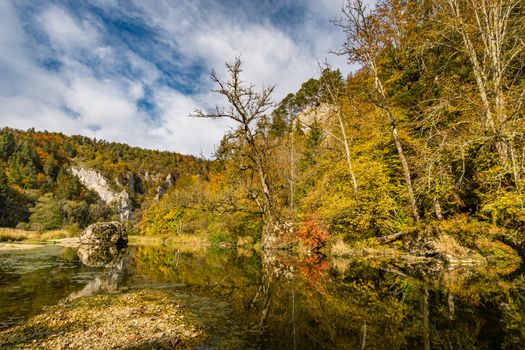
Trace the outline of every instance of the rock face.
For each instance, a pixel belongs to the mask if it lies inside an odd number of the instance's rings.
[[[322,123],[326,123],[335,112],[334,107],[327,103],[323,103],[318,106],[309,107],[304,110],[297,115],[297,118],[300,122],[302,127],[306,127],[307,130],[316,120]]]
[[[121,221],[129,221],[133,219],[133,206],[128,193],[124,190],[119,193],[113,191],[110,186],[106,178],[96,171],[89,169],[72,167],[71,170],[72,174],[78,177],[79,181],[87,188],[97,193],[104,202],[109,205],[116,205],[119,215]]]
[[[294,228],[292,223],[287,221],[281,222],[274,219],[266,219],[264,224],[262,236],[261,243],[262,248],[268,250],[275,249],[286,248],[285,246],[281,246],[279,242],[279,237],[283,235],[293,233]]]
[[[156,190],[155,200],[158,202],[167,191],[167,189],[175,185],[176,181],[176,177],[171,174],[168,174],[165,180],[165,182],[158,186]]]
[[[80,236],[80,240],[81,244],[102,245],[126,245],[128,241],[127,233],[123,225],[119,222],[113,221],[115,222],[108,222],[96,223],[89,226],[82,232]]]

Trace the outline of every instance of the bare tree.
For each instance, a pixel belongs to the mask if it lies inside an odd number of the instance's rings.
[[[341,87],[338,80],[331,76],[333,72],[329,64],[325,63],[324,67],[320,67],[322,72],[325,72],[323,80],[323,73],[320,80],[321,87],[329,101],[335,110],[335,114],[340,129],[341,137],[334,137],[337,141],[341,142],[344,148],[345,156],[349,173],[351,177],[354,195],[354,199],[358,201],[358,187],[356,177],[353,168],[351,153],[350,152],[349,139],[347,135],[344,119],[342,104],[339,96],[342,94]],[[338,74],[337,78],[339,78]]]
[[[375,21],[362,0],[346,0],[342,10],[343,18],[333,23],[341,27],[347,38],[341,51],[336,52],[337,54],[348,55],[349,61],[360,63],[370,70],[373,79],[377,97],[374,102],[383,112],[389,124],[405,179],[409,201],[411,206],[413,218],[417,221],[420,219],[413,187],[411,173],[398,133],[397,119],[391,107],[389,106],[383,83],[379,75],[378,68],[378,58],[381,50],[384,45],[379,36],[378,29],[375,25]],[[394,35],[391,39],[393,46],[399,46]]]
[[[515,148],[512,143],[513,131],[505,128],[509,123],[508,107],[506,105],[505,91],[509,90],[512,85],[512,80],[505,79],[509,69],[516,69],[515,65],[517,61],[522,60],[525,47],[523,39],[522,18],[523,14],[519,8],[523,2],[519,0],[444,0],[444,22],[460,35],[463,45],[458,47],[469,60],[476,83],[482,107],[482,117],[487,134],[492,135],[496,141],[496,147],[502,164],[511,169],[517,187],[520,179],[520,168],[517,164]]]
[[[215,71],[211,71],[211,78],[217,87],[213,92],[220,94],[227,98],[229,106],[217,106],[214,112],[207,113],[197,109],[191,116],[211,119],[226,118],[234,121],[237,125],[235,133],[239,138],[241,143],[246,145],[246,154],[259,180],[262,198],[254,197],[263,215],[263,220],[268,220],[274,216],[274,201],[269,184],[266,164],[268,152],[270,148],[266,141],[261,141],[256,128],[265,122],[267,112],[273,105],[270,97],[275,87],[265,88],[259,92],[255,91],[254,85],[247,85],[240,78],[242,64],[240,58],[236,58],[233,64],[227,63],[226,67],[230,78],[226,81],[219,79]]]
[[[251,192],[251,197],[257,204],[262,213],[265,226],[262,239],[263,246],[271,246],[279,230],[275,228],[268,229],[268,227],[279,227],[279,219],[276,214],[275,198],[270,186],[268,177],[268,160],[270,152],[273,148],[268,138],[268,119],[266,114],[273,105],[271,98],[274,87],[264,88],[260,91],[256,91],[253,84],[247,84],[241,80],[242,66],[240,58],[236,58],[232,64],[225,64],[229,74],[229,80],[220,80],[215,71],[211,71],[211,78],[218,88],[211,90],[223,96],[228,100],[228,106],[217,106],[213,112],[207,113],[198,109],[190,116],[215,119],[222,118],[233,120],[237,126],[233,133],[239,142],[239,148],[249,160],[248,165],[258,180],[260,187],[260,194]],[[269,232],[272,237],[267,238]]]

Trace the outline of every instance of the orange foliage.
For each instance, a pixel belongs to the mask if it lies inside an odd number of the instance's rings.
[[[321,282],[323,278],[329,270],[329,266],[328,262],[319,255],[313,254],[301,260],[298,266],[299,272],[303,277],[311,286],[315,288],[322,287],[323,285]]]
[[[302,240],[309,250],[316,250],[320,248],[325,244],[329,237],[327,230],[323,228],[321,222],[320,218],[318,214],[309,214],[305,219],[300,225],[297,230],[297,237]]]

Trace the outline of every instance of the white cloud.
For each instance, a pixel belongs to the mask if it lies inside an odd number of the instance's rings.
[[[143,85],[139,82],[134,81],[129,84],[128,93],[129,98],[133,100],[137,101],[143,97],[144,95],[144,90]]]
[[[187,96],[163,84],[163,71],[153,60],[141,55],[104,31],[104,24],[92,14],[78,13],[74,16],[66,7],[50,6],[39,7],[35,18],[22,17],[11,1],[0,1],[0,94],[0,125],[26,129],[31,127],[85,135],[144,147],[210,156],[228,126],[227,122],[188,118],[195,107],[210,108],[224,100],[219,96],[208,93],[211,80],[184,82],[200,91],[197,95]],[[339,14],[340,0],[307,0],[308,12],[294,35],[263,20],[253,22],[243,18],[234,18],[213,8],[206,12],[202,12],[202,1],[136,1],[133,6],[118,7],[114,0],[97,0],[92,3],[102,6],[113,15],[142,21],[159,31],[155,39],[164,49],[151,52],[152,56],[170,62],[173,51],[179,55],[174,64],[181,72],[197,63],[224,74],[224,63],[240,55],[244,65],[244,79],[259,86],[277,85],[275,97],[276,102],[290,92],[297,90],[304,80],[318,75],[317,60],[322,61],[329,56],[336,66],[344,67],[348,71],[343,58],[328,55],[328,50],[337,48],[342,42],[342,34],[326,25],[330,18]],[[28,20],[36,20],[35,27],[49,39],[49,48],[45,43],[37,42],[25,29]],[[38,61],[50,52],[60,64],[60,70],[48,71]],[[153,116],[137,107],[138,101],[146,97],[154,103]],[[135,75],[131,78],[115,72],[123,65]]]
[[[199,107],[199,103],[196,99],[188,97],[173,91],[164,89],[156,94],[156,102],[160,110],[161,122],[161,126],[152,130],[152,136],[160,137],[165,145],[169,145],[181,152],[194,154],[198,155],[202,154],[208,157],[212,154],[215,149],[215,145],[222,136],[227,124],[223,121],[216,121],[198,118],[191,118],[186,116],[192,113],[196,107]]]
[[[210,69],[214,68],[220,73],[224,71],[224,64],[231,61],[237,56],[242,56],[244,71],[244,79],[259,86],[277,85],[274,99],[279,100],[289,93],[298,89],[305,80],[319,75],[317,61],[322,62],[326,59],[347,74],[350,70],[344,57],[336,57],[328,52],[337,49],[342,44],[344,36],[336,28],[329,24],[329,20],[339,15],[342,3],[340,0],[308,0],[307,5],[308,11],[303,25],[298,29],[301,33],[295,40],[289,34],[265,21],[254,23],[242,18],[233,18],[218,11],[202,12],[203,3],[198,1],[180,3],[176,5],[169,1],[157,1],[154,6],[138,1],[134,2],[143,12],[143,19],[163,32],[165,41],[171,43],[174,48],[182,51],[185,57],[203,60]]]
[[[80,22],[75,20],[68,12],[58,7],[51,7],[43,12],[37,19],[50,39],[53,46],[58,49],[62,49],[67,51],[82,48],[89,48],[94,46],[99,39],[96,28],[86,20]]]

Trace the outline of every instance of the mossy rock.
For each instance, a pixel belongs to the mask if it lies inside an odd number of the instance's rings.
[[[110,222],[102,222],[93,224],[89,226],[81,233],[80,238],[80,242],[83,244],[93,244],[97,245],[104,244],[127,245],[128,241],[128,235],[126,230],[123,224],[116,221]]]

